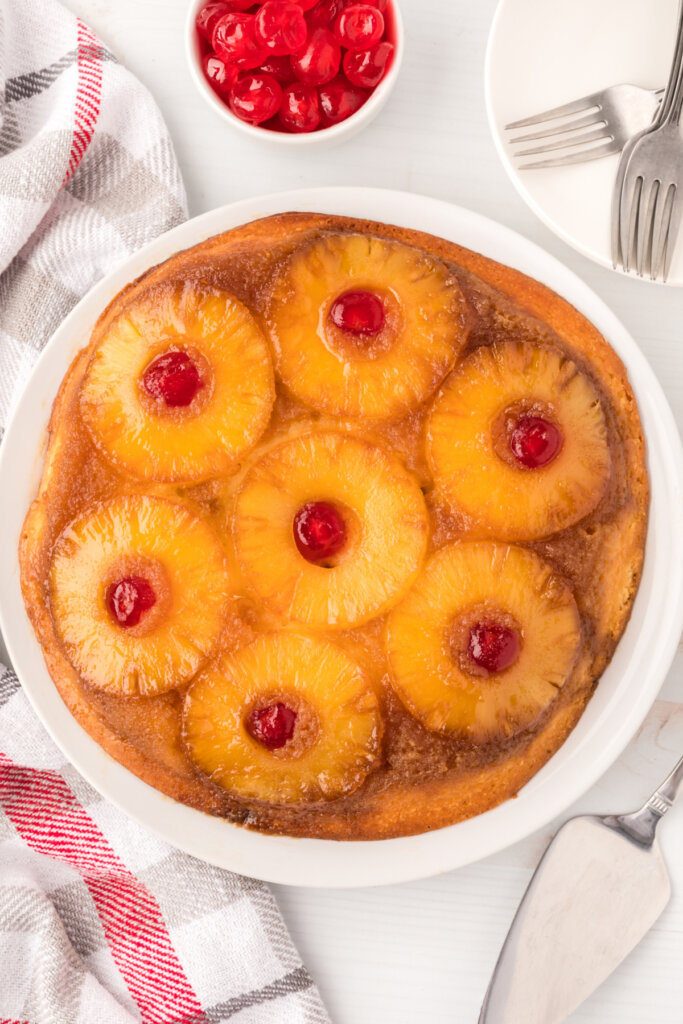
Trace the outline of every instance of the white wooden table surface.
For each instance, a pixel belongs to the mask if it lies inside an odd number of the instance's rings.
[[[520,201],[497,159],[485,117],[483,82],[484,53],[496,0],[401,0],[407,32],[406,60],[393,98],[371,128],[338,149],[303,155],[271,150],[244,139],[209,112],[196,93],[184,62],[183,34],[187,0],[66,0],[153,92],[170,127],[188,191],[191,215],[258,193],[311,185],[373,185],[421,192],[469,207],[522,232],[570,266],[608,302],[639,342],[656,371],[680,424],[683,419],[683,292],[628,280],[595,266],[557,240]],[[473,1024],[501,943],[529,876],[556,824],[478,865],[422,882],[372,890],[322,891],[278,887],[276,895],[296,942],[319,986],[335,1024]],[[579,1024],[683,1024],[683,799],[661,826],[661,840],[673,879],[674,897],[653,930],[616,973],[570,1020]],[[683,658],[680,654],[640,734],[610,772],[571,811],[630,811],[649,794],[683,751]]]

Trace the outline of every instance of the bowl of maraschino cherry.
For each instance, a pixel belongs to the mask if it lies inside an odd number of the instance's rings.
[[[365,126],[383,107],[396,80],[403,52],[403,28],[396,0],[261,0],[194,0],[190,5],[187,29],[188,59],[196,84],[213,109],[228,121],[251,136],[286,145],[328,144],[346,138]]]

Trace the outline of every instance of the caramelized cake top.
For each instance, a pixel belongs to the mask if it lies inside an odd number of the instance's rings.
[[[384,224],[295,212],[250,223],[178,254],[124,289],[101,315],[89,346],[76,357],[56,397],[43,478],[20,540],[23,593],[52,677],[72,713],[108,752],[160,791],[193,806],[264,831],[337,839],[382,838],[438,828],[486,810],[513,795],[543,765],[575,726],[626,625],[641,573],[648,503],[643,437],[635,401],[622,363],[598,331],[566,302],[537,281],[442,239]]]

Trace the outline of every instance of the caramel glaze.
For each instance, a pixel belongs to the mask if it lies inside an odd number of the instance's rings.
[[[76,356],[54,404],[44,472],[38,497],[29,510],[21,540],[22,585],[26,605],[44,651],[47,666],[64,701],[81,724],[115,758],[160,791],[197,808],[262,831],[338,839],[372,839],[411,834],[439,828],[487,810],[515,794],[557,750],[577,722],[626,625],[641,573],[649,496],[643,438],[636,404],[622,363],[598,331],[570,305],[541,284],[487,258],[433,236],[381,224],[320,215],[291,213],[246,224],[175,256],[123,290],[99,318],[89,347]],[[460,283],[470,308],[470,334],[463,356],[476,347],[502,340],[527,340],[561,349],[593,380],[600,393],[608,427],[613,470],[607,492],[590,515],[570,529],[529,545],[570,582],[580,610],[584,643],[576,668],[553,704],[533,729],[506,742],[477,747],[429,732],[405,711],[393,694],[381,640],[385,617],[358,629],[329,633],[363,664],[380,697],[385,724],[383,763],[353,794],[333,801],[297,808],[241,803],[209,782],[193,767],[184,750],[180,718],[182,691],[151,698],[118,698],[95,691],[80,680],[61,651],[51,619],[47,581],[52,548],[61,530],[88,505],[122,492],[158,493],[190,500],[215,526],[229,545],[231,499],[253,455],[229,477],[192,487],[138,484],[117,474],[95,448],[79,415],[78,392],[93,347],[113,318],[142,293],[162,291],[177,281],[208,284],[231,291],[260,317],[272,273],[280,260],[302,242],[323,230],[358,231],[396,239],[424,249],[447,262]],[[347,427],[398,452],[421,482],[432,519],[431,551],[475,532],[472,524],[436,504],[423,451],[424,408],[403,420],[370,428],[358,423]],[[224,646],[241,646],[259,631],[277,625],[242,591],[233,561],[237,594],[221,641]],[[331,421],[303,406],[278,386],[275,411],[258,449],[311,424],[322,426]]]

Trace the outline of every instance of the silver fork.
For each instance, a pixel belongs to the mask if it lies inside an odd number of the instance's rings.
[[[681,219],[682,207],[680,192],[683,184],[683,140],[679,127],[683,105],[683,0],[679,7],[677,37],[669,80],[661,106],[652,126],[636,135],[624,149],[617,173],[612,202],[612,254],[614,267],[621,261],[624,271],[629,272],[635,249],[636,270],[640,277],[647,271],[655,281],[661,270],[663,282],[667,279]]]
[[[528,127],[543,126],[540,130],[508,139],[510,145],[528,142],[543,142],[539,145],[524,149],[513,154],[516,159],[537,155],[557,152],[557,156],[520,165],[520,169],[556,167],[600,158],[621,151],[630,138],[651,124],[659,106],[664,90],[650,90],[629,84],[619,84],[604,89],[576,100],[506,125],[504,130],[513,131]]]

